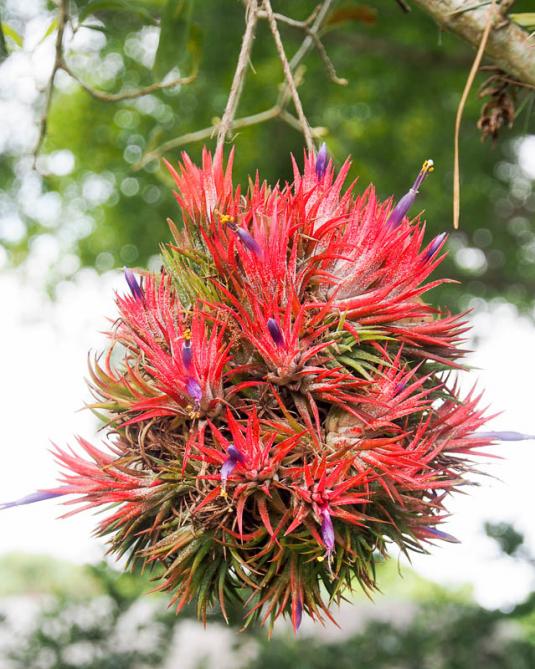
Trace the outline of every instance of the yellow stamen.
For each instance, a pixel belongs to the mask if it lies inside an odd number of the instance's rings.
[[[425,160],[422,166],[422,171],[425,173],[429,173],[433,171],[434,171],[434,161],[431,159]]]
[[[234,223],[235,219],[232,215],[224,214],[219,214],[219,218],[221,223],[224,224]]]
[[[192,335],[191,331],[192,330],[188,328],[184,330],[183,337],[184,340],[187,341],[191,340]]]

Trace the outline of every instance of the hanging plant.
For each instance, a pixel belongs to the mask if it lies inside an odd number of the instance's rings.
[[[463,397],[450,372],[462,369],[460,343],[468,328],[463,317],[435,309],[423,301],[426,293],[445,279],[428,279],[444,257],[445,234],[424,243],[425,225],[406,216],[433,162],[427,160],[410,191],[393,208],[391,199],[380,203],[372,185],[360,196],[343,187],[349,167],[347,160],[337,175],[323,146],[317,155],[308,154],[302,174],[295,163],[293,184],[269,186],[256,178],[245,194],[231,182],[232,154],[225,168],[221,149],[213,157],[204,151],[202,167],[196,167],[185,153],[177,171],[170,165],[183,224],[170,223],[174,240],[163,247],[164,265],[159,273],[125,271],[128,292],[117,296],[118,317],[109,335],[110,349],[91,366],[92,407],[110,428],[109,444],[101,450],[81,439],[77,450],[54,450],[64,473],[59,486],[5,505],[10,506],[66,495],[77,510],[106,508],[97,529],[115,555],[128,557],[129,564],[155,568],[159,589],[168,591],[177,610],[194,600],[203,619],[209,607],[218,605],[226,618],[228,603],[244,606],[246,625],[257,619],[271,624],[280,614],[288,616],[297,630],[304,611],[314,619],[331,618],[330,607],[358,585],[369,593],[376,587],[375,564],[397,546],[404,552],[423,551],[430,540],[457,541],[440,529],[449,494],[469,483],[478,452],[501,435],[476,431],[486,422],[475,390]]]

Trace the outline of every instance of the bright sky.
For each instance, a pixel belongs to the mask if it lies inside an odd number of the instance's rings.
[[[0,445],[2,456],[0,472],[0,501],[13,499],[56,482],[56,467],[48,451],[50,440],[62,445],[73,442],[75,433],[93,439],[96,424],[88,411],[78,411],[90,397],[83,379],[87,369],[87,350],[103,348],[104,338],[98,333],[107,328],[106,316],[113,316],[113,289],[124,289],[122,276],[110,273],[99,278],[91,269],[78,272],[76,284],[62,284],[55,304],[43,298],[42,286],[49,267],[66,274],[76,267],[77,258],[68,252],[70,238],[83,231],[87,220],[77,212],[61,208],[57,198],[42,193],[38,178],[26,168],[20,195],[52,230],[61,221],[61,229],[50,235],[41,235],[34,245],[26,274],[12,270],[0,271],[0,294],[2,302],[2,325],[0,332],[2,359]],[[485,520],[510,520],[525,533],[535,551],[535,526],[532,519],[535,495],[532,473],[535,469],[535,442],[522,442],[497,448],[503,457],[485,469],[497,479],[487,478],[481,487],[452,501],[453,517],[445,529],[463,540],[461,545],[439,545],[430,556],[416,557],[413,565],[426,576],[448,583],[472,582],[478,600],[485,605],[504,605],[522,599],[531,583],[532,573],[504,558],[498,559],[494,544],[483,536],[480,528]],[[491,427],[535,433],[534,381],[535,375],[535,327],[527,320],[518,318],[513,310],[503,305],[474,319],[479,345],[469,361],[482,371],[470,374],[464,383],[467,388],[478,378],[494,411],[504,411]],[[35,113],[33,107],[50,68],[53,44],[49,38],[32,52],[49,23],[40,0],[7,0],[7,7],[17,7],[25,24],[25,48],[0,68],[0,150],[18,154],[31,149],[36,137]],[[58,522],[62,507],[53,501],[0,513],[0,552],[15,550],[43,552],[78,561],[100,559],[105,548],[90,535],[96,520],[86,513]],[[535,135],[517,145],[517,157],[526,179],[535,180]],[[0,238],[16,239],[25,231],[18,215],[1,210]],[[45,167],[61,175],[72,170],[73,158],[67,151],[51,158]],[[100,196],[106,184],[93,182],[84,185],[84,197]],[[0,269],[6,261],[0,244]],[[81,30],[76,39],[90,43]]]

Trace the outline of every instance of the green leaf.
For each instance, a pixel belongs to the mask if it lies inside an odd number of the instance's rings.
[[[154,25],[155,20],[151,13],[141,6],[136,6],[136,3],[125,0],[93,0],[83,8],[78,17],[79,22],[83,23],[89,16],[108,11],[115,12],[125,12],[136,15],[140,18]]]
[[[58,22],[57,18],[54,18],[50,23],[47,29],[42,37],[39,41],[38,44],[42,44],[57,28],[58,26]]]
[[[1,24],[0,26],[0,63],[4,61],[6,59],[9,54],[8,53],[3,31]]]
[[[160,37],[153,70],[156,76],[161,79],[171,70],[182,63],[188,54],[188,45],[191,29],[191,17],[194,0],[167,0],[166,7],[162,16]]]
[[[15,30],[5,23],[1,23],[2,30],[4,35],[11,38],[16,44],[18,46],[22,49],[23,43],[23,39]]]
[[[524,12],[522,13],[515,13],[509,14],[509,17],[515,22],[522,27],[530,29],[535,27],[535,12]]]

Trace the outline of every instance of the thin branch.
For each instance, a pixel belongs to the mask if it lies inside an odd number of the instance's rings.
[[[300,121],[284,110],[290,98],[290,90],[287,82],[281,88],[276,104],[267,110],[232,121],[227,131],[247,127],[279,117],[284,121],[301,132]],[[162,144],[146,154],[142,158],[132,169],[139,170],[151,161],[159,159],[163,154],[186,144],[208,139],[212,137],[218,126],[216,125],[197,131],[191,132],[170,140]],[[296,86],[300,85],[302,74],[299,65],[315,42],[309,33],[303,41],[290,62]],[[313,20],[311,31],[315,32],[319,31],[323,21],[332,4],[332,0],[324,0],[307,20]],[[316,137],[321,136],[323,129],[314,129],[311,133]]]
[[[163,154],[167,152],[188,144],[206,140],[213,136],[214,130],[217,126],[211,126],[200,130],[191,132],[172,139],[159,146],[152,151],[145,154],[139,162],[133,165],[133,171],[138,171],[144,167],[153,160],[159,159]],[[302,132],[301,124],[299,120],[285,109],[277,105],[274,106],[262,112],[233,120],[228,132],[256,125],[279,118],[298,131]],[[325,128],[319,127],[310,129],[314,138],[320,138],[325,132]]]
[[[312,13],[307,19],[303,20],[298,20],[277,12],[273,12],[273,15],[278,22],[284,23],[292,27],[304,30],[309,27],[313,23],[317,16],[321,8],[321,4],[314,9]],[[266,11],[260,10],[258,13],[259,18],[267,19],[268,16]]]
[[[516,87],[525,88],[531,90],[535,90],[535,86],[506,76],[506,75],[498,73],[494,76],[500,80],[500,81],[508,83]],[[488,66],[481,66],[480,71],[495,71],[498,69],[494,66]],[[492,80],[494,77],[491,77]]]
[[[310,126],[306,118],[293,76],[291,68],[286,56],[280,34],[278,30],[277,23],[272,10],[270,0],[264,0],[263,5],[267,14],[268,21],[283,68],[285,76],[301,126],[308,152],[314,152],[314,145]]]
[[[347,79],[338,77],[335,67],[323,43],[315,32],[313,32],[309,29],[306,30],[311,35],[317,50],[323,62],[331,81],[338,85],[346,86],[348,83]]]
[[[495,4],[495,0],[492,0],[491,12],[488,17],[487,23],[480,41],[478,50],[469,74],[457,109],[454,132],[454,164],[453,187],[453,225],[454,229],[458,229],[459,225],[460,211],[460,177],[459,154],[459,142],[460,128],[465,105],[476,75],[478,71],[492,29],[497,18],[494,12]]]
[[[311,27],[308,35],[303,41],[301,45],[290,61],[290,67],[293,72],[298,65],[314,44],[313,35],[319,31],[324,19],[331,7],[333,0],[324,0]]]
[[[133,99],[147,95],[157,91],[168,89],[180,85],[187,85],[196,79],[196,73],[186,77],[180,77],[166,82],[162,81],[156,82],[143,88],[127,90],[119,93],[108,93],[94,88],[89,85],[79,78],[79,76],[72,71],[62,57],[60,67],[68,74],[89,94],[94,98],[101,101],[114,103],[129,99]]]
[[[217,126],[211,126],[200,130],[188,133],[172,139],[162,144],[152,151],[145,154],[140,161],[133,166],[134,171],[138,171],[151,161],[159,158],[166,152],[177,148],[186,144],[205,140],[212,137]],[[236,130],[265,122],[275,118],[280,115],[281,109],[277,104],[267,110],[248,116],[237,119],[232,119],[227,131]]]
[[[273,12],[273,15],[277,22],[282,23],[294,28],[304,31],[312,40],[323,62],[330,79],[337,85],[348,85],[347,79],[338,77],[335,67],[327,52],[327,51],[318,34],[318,30],[311,27],[322,5],[318,5],[312,14],[305,20],[297,20],[282,14]],[[259,18],[269,19],[266,11],[259,11]]]
[[[55,57],[51,74],[46,89],[45,102],[40,122],[38,139],[33,154],[34,158],[33,163],[35,169],[38,156],[46,135],[48,123],[48,118],[54,90],[54,84],[56,75],[62,64],[62,50],[64,33],[68,18],[68,8],[67,6],[68,0],[60,0],[58,16],[58,26],[55,47]]]
[[[258,18],[258,5],[257,0],[248,0],[246,8],[246,27],[243,38],[239,56],[226,107],[218,129],[217,146],[218,150],[223,144],[227,135],[233,124],[233,120],[236,114],[249,62],[255,34],[255,30]]]
[[[301,126],[299,119],[285,109],[281,108],[279,115],[280,119],[285,122],[293,128],[300,132],[302,131]],[[313,138],[320,138],[325,134],[326,130],[324,127],[312,127],[311,131]]]
[[[404,1],[406,0],[396,0],[396,1],[398,5],[404,13],[410,13],[411,11],[411,7]]]

